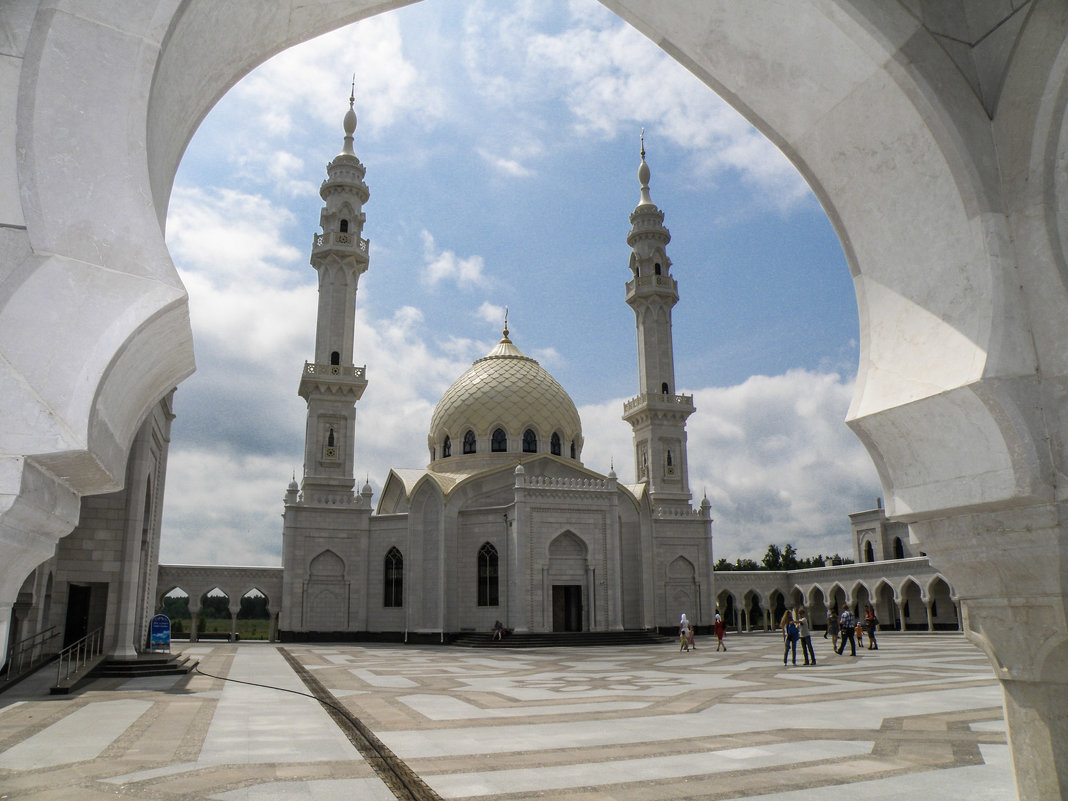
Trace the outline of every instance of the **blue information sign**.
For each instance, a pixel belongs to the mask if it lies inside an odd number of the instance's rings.
[[[171,627],[169,618],[165,615],[160,614],[154,616],[150,622],[150,650],[155,651],[170,651]]]

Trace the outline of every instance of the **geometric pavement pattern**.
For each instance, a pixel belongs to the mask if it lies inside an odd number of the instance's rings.
[[[715,652],[715,638],[697,637],[698,650],[679,653],[677,645],[540,649],[471,649],[400,645],[286,644],[283,649],[442,799],[560,799],[564,801],[637,801],[756,798],[779,801],[827,798],[844,792],[852,799],[916,799],[1007,801],[1016,798],[1003,717],[1001,690],[984,655],[960,635],[880,633],[879,650],[838,657],[819,633],[813,638],[818,665],[783,665],[781,636],[762,633],[727,637],[728,652]],[[299,694],[308,690],[274,644],[196,644],[175,646],[198,657],[203,672],[253,684],[239,684],[203,675],[129,680],[99,679],[72,696],[48,696],[48,668],[0,696],[0,797],[27,799],[218,799],[222,801],[326,800],[390,801],[396,797],[317,702]]]

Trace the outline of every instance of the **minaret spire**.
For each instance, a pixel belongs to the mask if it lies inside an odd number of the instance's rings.
[[[636,480],[647,483],[653,503],[659,508],[690,508],[691,495],[688,484],[685,421],[694,410],[692,396],[676,394],[673,358],[671,311],[679,299],[677,283],[670,274],[671,262],[666,253],[671,234],[663,224],[665,214],[652,202],[649,190],[650,169],[646,161],[643,130],[641,140],[641,159],[638,175],[641,191],[640,201],[630,216],[632,226],[626,240],[631,249],[630,264],[632,279],[626,286],[626,300],[636,315],[639,374],[639,395],[624,404],[624,419],[632,426]]]
[[[314,361],[306,362],[298,393],[308,401],[303,490],[304,504],[352,503],[353,497],[355,406],[366,387],[365,368],[353,364],[357,286],[360,277],[369,267],[369,242],[361,236],[366,217],[362,209],[370,195],[364,180],[365,168],[354,153],[353,142],[357,121],[354,105],[354,75],[348,106],[343,122],[345,136],[343,149],[327,166],[327,177],[319,191],[324,203],[320,215],[321,232],[313,236],[310,263],[318,274],[319,291]]]

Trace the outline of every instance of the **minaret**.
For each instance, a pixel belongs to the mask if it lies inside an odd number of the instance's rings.
[[[654,507],[669,511],[690,510],[691,495],[688,482],[685,422],[694,411],[692,396],[676,394],[674,375],[671,312],[679,297],[676,281],[670,275],[671,262],[665,251],[671,235],[663,223],[664,215],[651,200],[649,188],[650,171],[645,159],[643,135],[638,177],[641,187],[640,201],[630,216],[631,228],[626,241],[633,251],[629,260],[633,279],[626,284],[626,301],[635,311],[638,349],[639,394],[625,403],[623,419],[632,426],[633,434],[636,480],[647,484]]]
[[[310,263],[318,273],[319,291],[314,361],[305,363],[298,392],[307,402],[306,441],[302,490],[304,504],[353,503],[355,406],[366,386],[365,367],[353,365],[356,300],[358,279],[368,268],[369,242],[361,237],[365,216],[361,206],[369,200],[369,192],[364,180],[365,168],[353,152],[353,138],[357,123],[353,91],[343,123],[345,135],[342,150],[327,166],[327,179],[321,184],[320,195],[324,202],[320,217],[321,232],[313,236]]]

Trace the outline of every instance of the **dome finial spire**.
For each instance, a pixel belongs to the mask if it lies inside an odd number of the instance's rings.
[[[508,305],[505,306],[504,317],[503,340],[508,341],[509,334],[508,323]]]
[[[641,144],[640,152],[641,162],[639,167],[638,176],[641,188],[641,197],[638,205],[653,205],[649,190],[650,170],[645,160],[644,135],[644,127],[642,127],[640,140]]]

